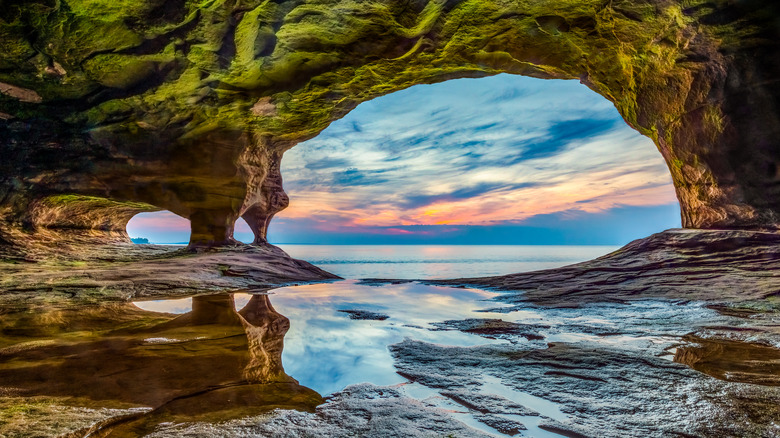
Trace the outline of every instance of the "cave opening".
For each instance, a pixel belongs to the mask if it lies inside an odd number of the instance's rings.
[[[244,218],[239,217],[236,221],[233,235],[234,239],[240,242],[249,244],[255,240],[255,235],[248,224]]]
[[[313,138],[285,152],[276,179],[292,197],[292,204],[277,217],[269,231],[268,241],[279,244],[553,244],[618,245],[665,229],[681,227],[679,205],[667,166],[652,140],[629,127],[610,102],[574,80],[545,80],[517,75],[502,74],[485,78],[455,79],[431,85],[418,85],[364,102]],[[131,238],[146,238],[150,243],[173,244],[191,243],[191,221],[167,211],[139,213],[126,225]],[[246,210],[228,226],[233,239],[245,243],[257,242],[256,234],[244,218],[251,217]]]
[[[268,233],[271,243],[479,244],[621,244],[662,230],[681,226],[680,209],[668,167],[652,140],[629,127],[612,103],[575,80],[545,80],[516,75],[503,74],[477,79],[456,79],[430,85],[418,85],[365,102],[313,138],[285,152],[281,168],[286,193],[291,197],[290,207],[279,213]]]

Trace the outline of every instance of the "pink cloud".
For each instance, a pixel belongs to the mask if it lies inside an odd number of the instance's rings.
[[[190,231],[190,221],[169,211],[161,211],[163,212],[145,213],[141,213],[132,218],[127,225],[128,230],[139,229],[152,229],[162,231]]]
[[[391,228],[389,229],[385,229],[383,234],[397,235],[406,234],[415,234],[414,232],[407,230],[396,228]]]

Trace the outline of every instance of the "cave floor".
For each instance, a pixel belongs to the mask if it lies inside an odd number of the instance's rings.
[[[115,248],[113,258],[51,259],[37,262],[3,261],[0,303],[0,435],[7,436],[210,436],[572,436],[705,436],[780,436],[780,262],[777,233],[739,231],[696,232],[673,230],[641,240],[596,260],[558,269],[490,278],[419,282],[384,280],[341,281],[274,248],[244,247],[190,254],[180,249],[132,248],[132,255]]]

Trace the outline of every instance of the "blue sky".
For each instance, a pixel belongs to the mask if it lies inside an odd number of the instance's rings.
[[[680,226],[680,214],[668,170],[652,142],[627,126],[610,102],[575,81],[548,81],[520,76],[500,75],[488,78],[451,80],[440,84],[415,86],[362,104],[341,120],[336,121],[318,136],[291,149],[283,156],[282,173],[292,204],[273,221],[268,239],[276,243],[558,244],[620,244],[661,230]],[[156,242],[188,241],[187,225],[168,212],[135,218],[128,228],[131,235],[147,237]],[[237,237],[248,241],[251,234],[243,223],[237,225]]]

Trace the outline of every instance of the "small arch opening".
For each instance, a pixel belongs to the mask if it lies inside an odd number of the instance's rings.
[[[187,219],[169,211],[168,210],[140,213],[133,216],[126,226],[127,232],[130,237],[132,242],[138,244],[185,245],[189,243],[191,231],[190,221]]]
[[[240,242],[248,244],[254,243],[255,235],[247,223],[243,218],[239,217],[235,223],[233,238]]]

